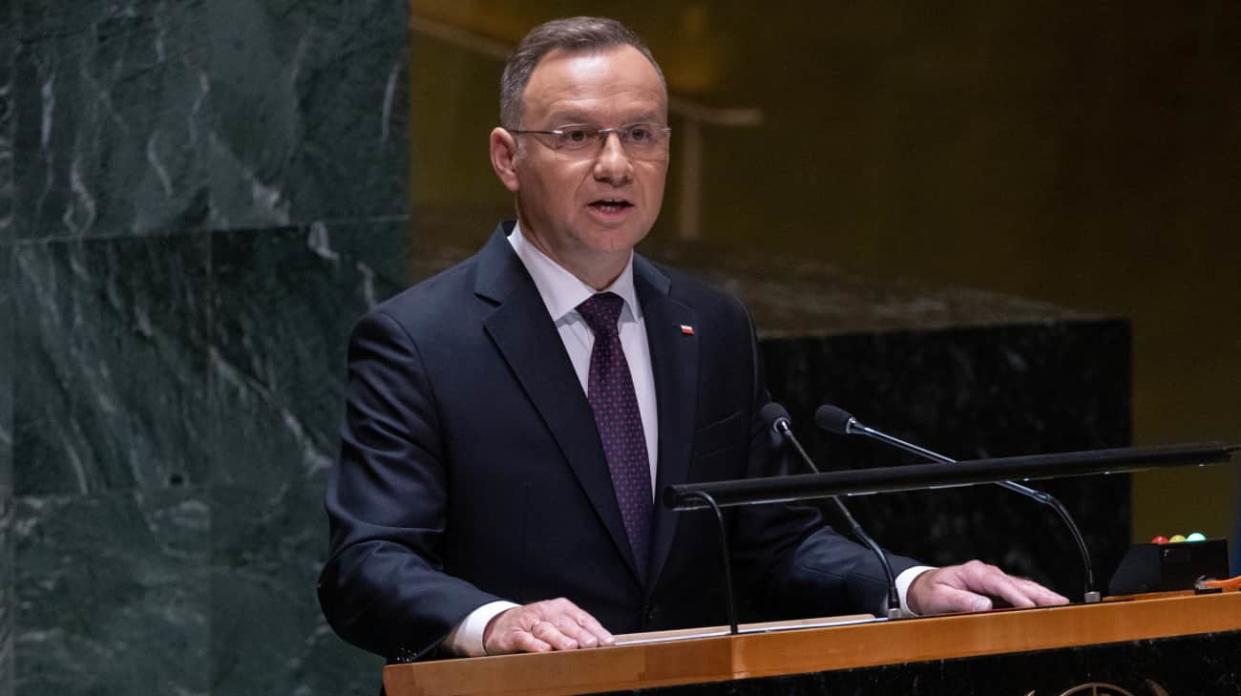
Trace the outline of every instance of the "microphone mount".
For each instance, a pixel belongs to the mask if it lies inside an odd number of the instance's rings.
[[[901,618],[900,601],[893,570],[885,552],[854,518],[848,508],[838,496],[829,497],[839,513],[849,526],[851,534],[877,557],[882,567],[888,584],[887,615],[889,619]],[[770,423],[772,430],[784,440],[792,445],[799,457],[814,474],[821,473],[793,433],[787,411],[779,404],[772,402],[763,407],[759,414]]]
[[[829,432],[846,435],[861,435],[888,445],[943,464],[959,464],[957,460],[867,426],[840,408],[830,405],[821,405],[815,415],[816,424]],[[1063,504],[1051,494],[1028,487],[1010,480],[1001,480],[994,483],[1049,507],[1057,514],[1069,530],[1081,555],[1085,578],[1084,603],[1094,603],[1101,600],[1101,594],[1097,589],[1091,558],[1082,533]]]

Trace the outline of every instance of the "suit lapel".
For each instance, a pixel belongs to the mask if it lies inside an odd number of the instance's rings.
[[[640,577],[626,533],[592,412],[553,322],[533,282],[506,239],[509,230],[501,226],[479,256],[476,293],[501,304],[484,321],[485,328],[550,431],[606,528],[615,546],[639,582]]]
[[[695,318],[692,308],[670,297],[670,279],[642,257],[635,257],[634,265],[635,287],[644,316],[656,387],[659,430],[658,463],[653,533],[647,588],[648,593],[653,589],[669,554],[676,529],[678,514],[662,503],[662,491],[669,485],[683,483],[687,480],[694,421],[697,407],[698,339],[697,333],[682,331],[682,326],[694,327]]]

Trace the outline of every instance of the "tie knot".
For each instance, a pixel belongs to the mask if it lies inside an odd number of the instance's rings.
[[[576,308],[596,336],[617,332],[617,322],[624,302],[621,297],[611,292],[602,292],[593,295]]]

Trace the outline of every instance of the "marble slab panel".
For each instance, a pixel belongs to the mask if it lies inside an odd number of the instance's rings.
[[[16,4],[4,3],[0,8],[0,246],[11,243],[15,234],[13,213],[14,199],[13,153],[14,137],[14,102],[15,88],[14,57],[17,44]],[[0,696],[7,696],[4,687],[0,685]]]
[[[350,328],[367,309],[403,287],[405,224],[404,219],[337,225],[315,224],[308,227],[212,233],[211,249],[214,271],[209,382],[213,415],[212,481],[271,491],[293,481],[303,480],[331,464],[336,454],[345,370],[344,355]]]
[[[226,229],[305,224],[315,221],[405,214],[408,209],[408,107],[407,0],[212,0],[207,9],[211,55],[212,135],[211,140],[212,228]]]
[[[0,244],[0,510],[12,492],[13,396],[13,384],[15,371],[14,334],[14,309],[12,264],[13,260],[13,246]]]
[[[15,526],[17,588],[16,691],[21,694],[208,694],[207,555],[210,515],[201,489],[181,488],[156,491],[105,492],[86,495],[19,498]]]
[[[262,490],[246,486],[212,486],[211,493],[213,521],[211,552],[210,655],[211,684],[213,693],[262,696],[268,694],[355,694],[370,696],[378,692],[383,659],[346,644],[328,627],[319,608],[315,590],[318,574],[325,558],[327,525],[322,503],[324,487],[322,471],[302,480],[292,480],[276,489]],[[272,427],[279,440],[280,428]]]
[[[13,483],[12,470],[12,389],[14,372],[12,278],[11,270],[12,246],[0,245],[0,695],[4,694],[3,686],[5,643],[7,633],[11,561],[8,554],[9,549],[8,540]]]
[[[39,242],[19,245],[15,251],[15,347],[23,368],[14,375],[14,487],[17,496],[187,485],[204,479],[206,423],[207,235],[201,234],[125,239]]]
[[[336,458],[344,373],[344,349],[351,326],[364,311],[403,286],[405,221],[397,220],[347,225],[213,233],[212,250],[216,281],[212,299],[211,397],[214,427],[211,495],[214,525],[212,539],[211,665],[213,690],[233,694],[306,693],[375,693],[381,660],[343,643],[323,621],[314,589],[326,548],[327,524],[323,509],[324,476]]]
[[[15,625],[15,606],[13,568],[14,556],[11,543],[13,514],[13,501],[9,498],[0,502],[0,696],[11,696],[14,692],[14,650],[13,637]]]
[[[75,0],[18,0],[20,49],[15,60],[15,169],[21,238],[71,237],[176,232],[200,227],[206,219],[208,203],[206,46],[204,4],[201,0],[119,0],[112,2],[79,2]]]
[[[11,262],[12,258],[12,247],[0,242],[0,696],[13,696],[12,638],[14,621],[13,596],[12,512],[13,508],[12,478],[12,391],[14,356],[12,346],[13,315]]]

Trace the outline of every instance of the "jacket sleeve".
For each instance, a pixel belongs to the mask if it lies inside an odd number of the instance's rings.
[[[318,584],[319,601],[328,621],[339,635],[360,647],[401,662],[427,655],[474,608],[501,599],[443,571],[441,546],[445,530],[447,494],[447,467],[432,384],[414,341],[394,319],[377,310],[361,320],[354,330],[348,352],[348,371],[340,462],[329,475],[325,503],[330,525],[330,550]]]

